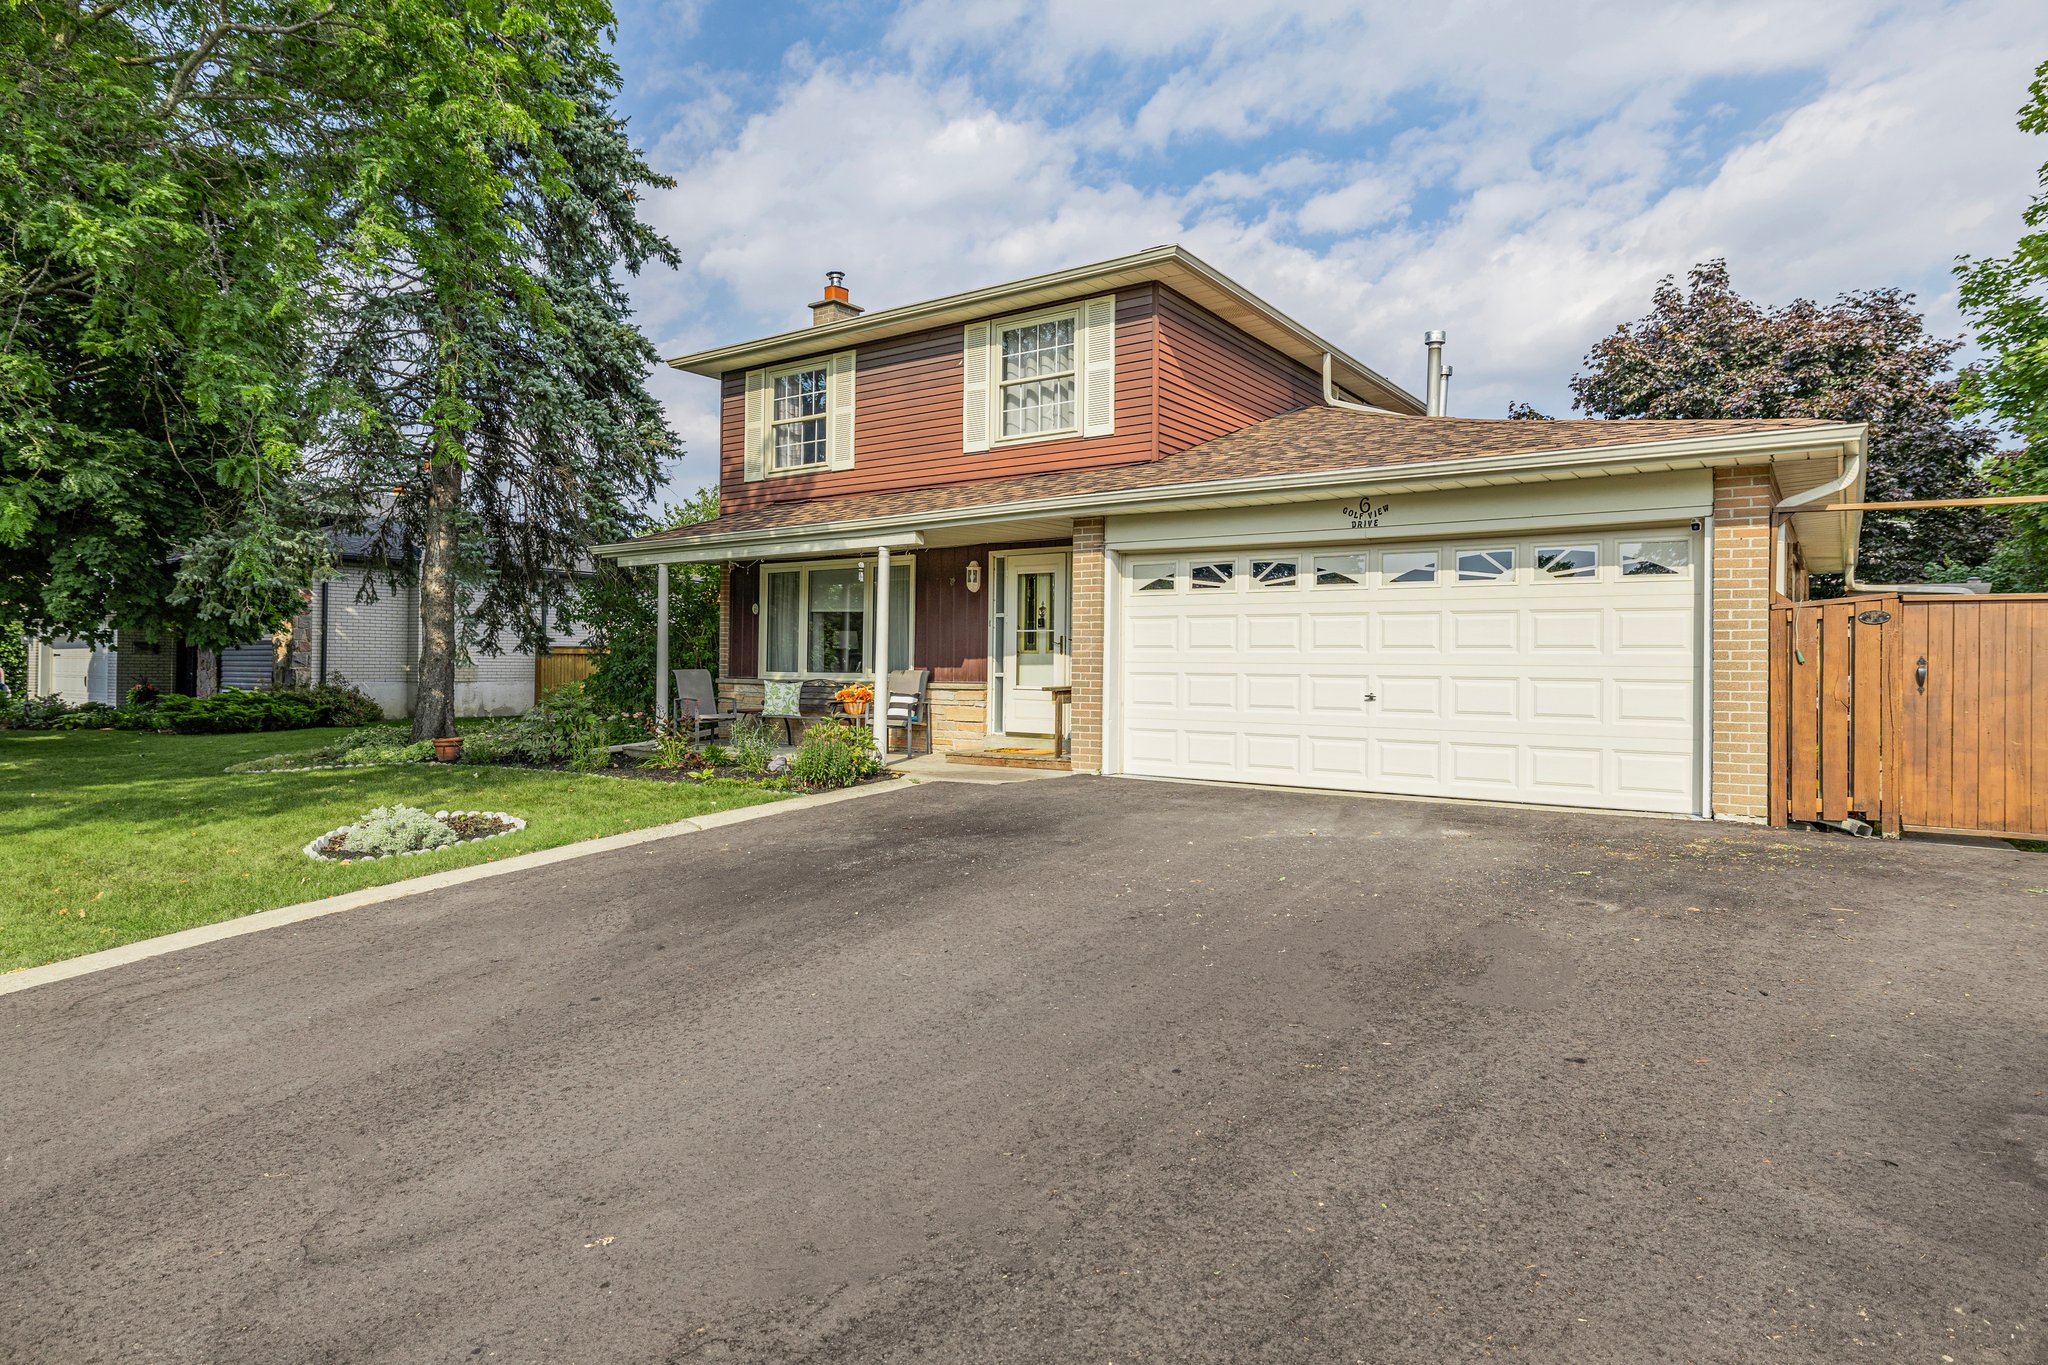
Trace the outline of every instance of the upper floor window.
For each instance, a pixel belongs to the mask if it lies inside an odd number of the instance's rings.
[[[827,461],[827,417],[829,409],[829,370],[824,365],[781,372],[774,375],[771,414],[773,468],[778,471],[825,465]]]
[[[972,452],[1014,442],[1113,434],[1115,407],[1116,296],[1104,295],[1059,308],[969,325],[964,328],[963,377],[963,449]]]
[[[850,469],[854,466],[854,388],[856,352],[849,350],[780,367],[749,371],[745,378],[744,479],[751,482],[776,475]]]
[[[1007,438],[1065,433],[1075,429],[1075,403],[1077,380],[1075,336],[1078,314],[1071,313],[1060,317],[1001,329],[1000,437]]]

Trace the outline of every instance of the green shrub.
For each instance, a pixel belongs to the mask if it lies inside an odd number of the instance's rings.
[[[50,720],[50,728],[66,730],[108,728],[116,723],[117,709],[99,702],[88,702]]]
[[[746,715],[732,725],[733,764],[747,773],[764,774],[768,772],[773,754],[774,744],[768,724],[756,715]]]
[[[789,761],[789,774],[799,785],[813,789],[850,786],[881,771],[871,730],[867,726],[840,720],[827,720],[812,724],[805,731],[796,752]]]
[[[48,694],[41,696],[25,696],[11,703],[0,714],[11,728],[34,729],[50,728],[71,709],[60,695]]]
[[[662,726],[654,738],[655,750],[642,762],[645,767],[663,769],[679,769],[695,767],[704,760],[695,748],[692,736],[670,726]]]
[[[335,726],[359,726],[379,724],[386,719],[380,704],[338,674],[330,674],[328,681],[316,686],[288,691],[285,695],[302,697],[322,712],[321,724]]]
[[[443,847],[460,841],[455,831],[429,813],[414,806],[377,807],[363,820],[348,827],[341,857],[374,857]]]
[[[726,767],[735,766],[735,757],[732,751],[720,745],[714,743],[705,746],[701,753],[702,764],[709,767]]]

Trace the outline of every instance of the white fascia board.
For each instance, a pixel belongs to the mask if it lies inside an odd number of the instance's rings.
[[[1603,473],[1734,464],[1748,458],[1831,448],[1861,449],[1865,430],[1859,423],[1824,427],[1475,457],[1417,464],[1348,468],[1184,483],[928,511],[862,521],[812,523],[785,528],[702,536],[666,550],[642,540],[594,547],[591,553],[626,564],[708,562],[773,554],[823,553],[813,543],[844,549],[872,548],[893,530],[912,534],[941,527],[999,523],[1038,515],[1087,516],[1125,515],[1190,503],[1303,499],[1335,490],[1393,486],[1413,490],[1477,480],[1501,481],[1586,477]]]
[[[662,564],[715,563],[756,558],[765,554],[801,556],[867,552],[886,547],[892,550],[921,548],[925,538],[919,531],[833,535],[821,535],[817,526],[800,526],[781,534],[768,531],[721,537],[707,537],[672,543],[632,541],[594,547],[592,555],[612,559],[626,567]]]

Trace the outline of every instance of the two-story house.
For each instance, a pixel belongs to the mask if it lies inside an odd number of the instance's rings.
[[[835,275],[806,328],[673,359],[722,386],[719,518],[598,551],[627,564],[722,563],[721,694],[756,704],[766,679],[877,679],[887,668],[929,668],[941,748],[1002,747],[1052,730],[1051,688],[1071,689],[1069,749],[1075,769],[1118,774],[1760,818],[1765,808],[1766,612],[1774,593],[1798,594],[1807,574],[1853,567],[1855,516],[1778,505],[1832,486],[1859,496],[1863,428],[1812,421],[1517,421],[1450,418],[1178,247],[1167,248],[876,312],[860,310]]]

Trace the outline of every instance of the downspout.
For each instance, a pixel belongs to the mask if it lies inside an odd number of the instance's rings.
[[[317,683],[324,686],[327,680],[328,670],[329,598],[331,580],[323,579],[320,585],[320,627],[317,642]]]
[[[1387,415],[1396,415],[1389,409],[1343,399],[1338,396],[1333,377],[1333,358],[1331,353],[1325,352],[1322,358],[1322,375],[1324,403],[1328,406],[1350,410]]]
[[[1773,589],[1789,597],[1788,515],[1801,507],[1820,502],[1854,487],[1862,479],[1867,461],[1866,450],[1858,449],[1850,453],[1839,476],[1821,485],[1781,500],[1773,509]],[[1920,593],[1975,595],[1970,587],[1963,584],[1866,584],[1856,578],[1854,558],[1855,535],[1845,525],[1845,544],[1849,549],[1843,572],[1845,594],[1868,593]],[[1861,512],[1843,512],[1844,518],[1860,518]]]

